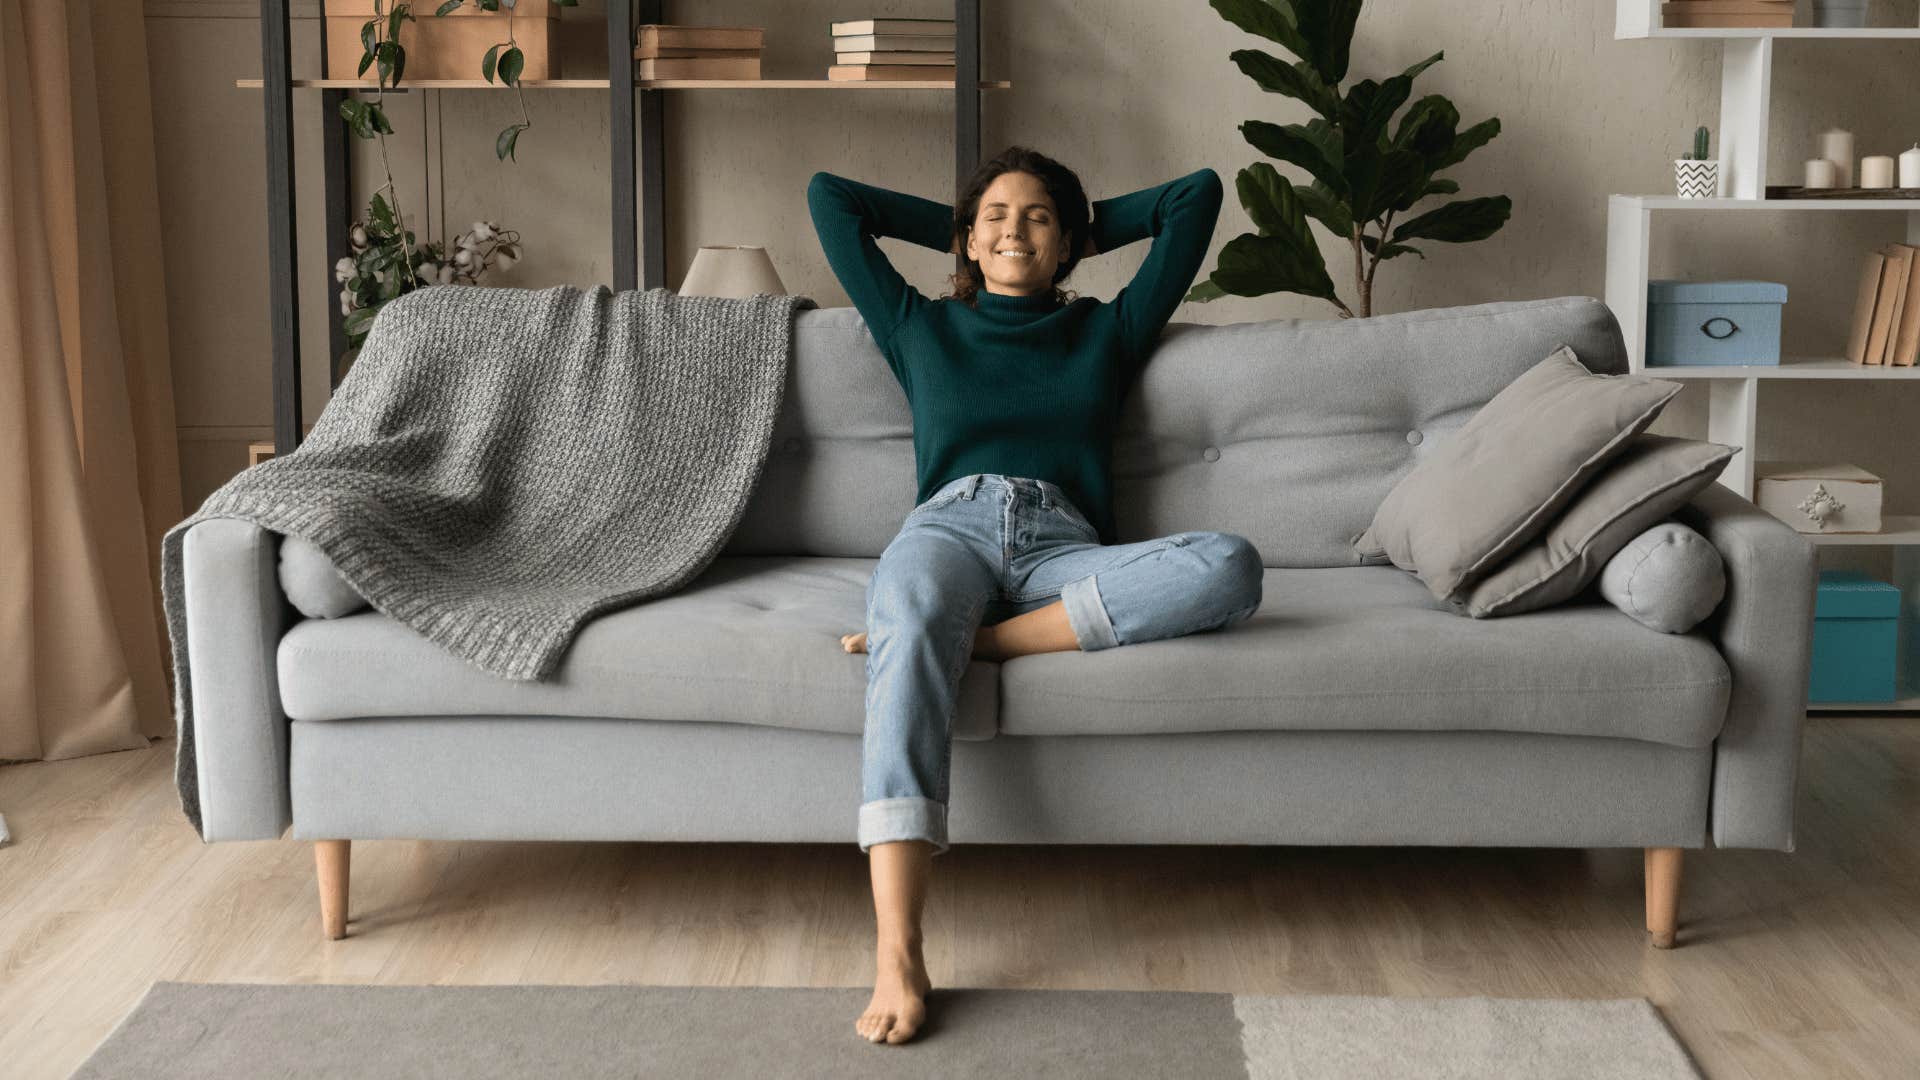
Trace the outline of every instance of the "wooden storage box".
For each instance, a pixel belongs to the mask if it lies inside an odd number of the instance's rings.
[[[1783,462],[1759,462],[1755,463],[1755,504],[1803,533],[1881,533],[1882,479],[1856,466],[1841,464]]]
[[[402,23],[398,41],[407,53],[401,81],[432,80],[482,80],[481,63],[488,49],[507,40],[507,12],[480,11],[471,0],[445,17],[433,15],[441,0],[419,0],[414,6],[414,19]],[[559,79],[558,23],[561,8],[544,0],[519,0],[513,15],[513,35],[524,56],[523,80]],[[373,17],[374,0],[324,0],[328,78],[354,79],[364,51],[360,28]],[[371,85],[377,83],[377,69],[371,65],[361,79]],[[390,12],[392,0],[381,5]]]

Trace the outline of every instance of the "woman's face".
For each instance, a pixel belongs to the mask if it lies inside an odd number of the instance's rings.
[[[984,192],[967,238],[966,255],[981,266],[988,292],[1010,295],[1030,295],[1052,290],[1054,270],[1069,257],[1069,238],[1060,226],[1055,207],[1040,178],[1030,173],[1011,171],[997,176]]]

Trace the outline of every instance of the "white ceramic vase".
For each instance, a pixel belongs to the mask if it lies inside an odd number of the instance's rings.
[[[1675,167],[1677,194],[1682,198],[1712,198],[1717,196],[1718,188],[1719,162],[1714,160],[1675,159]]]

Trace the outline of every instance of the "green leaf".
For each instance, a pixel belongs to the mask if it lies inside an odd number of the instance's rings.
[[[368,116],[375,130],[383,134],[393,134],[394,130],[389,121],[382,106],[376,102],[369,102],[367,110]]]
[[[1337,148],[1331,154],[1319,134],[1302,125],[1278,125],[1263,121],[1252,120],[1241,123],[1240,129],[1243,136],[1254,147],[1267,155],[1305,169],[1312,177],[1338,192],[1345,194],[1346,185]]]
[[[1403,116],[1390,142],[1392,148],[1414,151],[1427,160],[1431,172],[1441,168],[1437,163],[1452,147],[1459,118],[1457,110],[1448,99],[1441,95],[1430,95],[1417,100]]]
[[[357,77],[363,76],[371,65],[374,59],[372,53],[364,53],[358,66]]]
[[[1184,297],[1182,301],[1209,302],[1230,295],[1210,278],[1194,285]]]
[[[1419,154],[1406,150],[1389,149],[1383,152],[1377,146],[1363,145],[1357,149],[1351,148],[1346,163],[1346,174],[1352,189],[1348,204],[1354,222],[1371,222],[1379,219],[1389,210],[1417,195],[1424,188],[1430,173],[1425,161]]]
[[[1383,261],[1409,253],[1417,255],[1423,260],[1426,258],[1423,251],[1408,245],[1389,242],[1382,248],[1379,238],[1371,234],[1363,234],[1362,240],[1364,248],[1369,254],[1378,253],[1378,258]]]
[[[493,12],[498,12],[500,8],[499,0],[477,0],[477,5],[480,9]]]
[[[1323,185],[1317,183],[1309,187],[1295,187],[1294,194],[1307,215],[1318,221],[1337,237],[1350,238],[1353,233],[1353,222],[1348,205]]]
[[[384,226],[390,226],[393,220],[391,208],[382,193],[375,192],[370,203],[370,214],[374,222]]]
[[[397,41],[403,23],[412,19],[410,5],[405,3],[396,4],[388,20],[388,38]]]
[[[1307,63],[1288,64],[1278,58],[1259,50],[1236,50],[1228,57],[1266,91],[1285,95],[1304,102],[1329,121],[1337,122],[1340,118],[1341,102],[1338,94],[1323,81]]]
[[[1446,194],[1457,194],[1460,190],[1459,185],[1456,181],[1449,179],[1432,179],[1422,192],[1423,196]]]
[[[392,81],[393,63],[394,52],[397,47],[393,41],[382,41],[376,46],[375,54],[378,67],[380,80],[383,85],[391,85]]]
[[[355,310],[346,317],[344,326],[349,334],[363,334],[367,332],[377,313],[377,307],[363,307]]]
[[[406,61],[406,50],[396,45],[394,51],[394,58],[392,72],[392,82],[397,85],[401,80]]]
[[[440,17],[445,16],[462,6],[464,0],[446,0],[436,9],[435,16]]]
[[[484,54],[481,68],[483,76],[490,84],[494,81],[497,58],[500,47],[497,43]]]
[[[1350,140],[1379,141],[1395,113],[1410,97],[1414,78],[1427,67],[1441,59],[1443,54],[1437,53],[1402,73],[1379,83],[1365,79],[1350,88],[1342,108],[1342,122],[1350,131]]]
[[[1349,65],[1351,44],[1363,0],[1292,0],[1294,19],[1300,35],[1306,42],[1311,53],[1302,58],[1309,61],[1322,80],[1331,85],[1337,84],[1346,77]]]
[[[498,72],[502,81],[510,86],[517,87],[524,64],[524,56],[521,50],[516,46],[508,49],[499,59]]]
[[[1292,292],[1330,300],[1336,299],[1334,286],[1326,270],[1324,258],[1310,236],[1304,244],[1297,235],[1257,236],[1253,234],[1240,234],[1221,250],[1211,280],[1227,293],[1244,296],[1258,296],[1273,292]]]
[[[1266,0],[1210,0],[1210,4],[1218,14],[1242,30],[1274,42],[1304,61],[1312,50],[1292,20],[1291,4],[1277,5]]]
[[[1474,242],[1485,239],[1500,229],[1511,214],[1511,199],[1503,195],[1451,202],[1403,223],[1394,230],[1392,240],[1396,242],[1412,239],[1426,239],[1454,243]]]
[[[370,54],[374,52],[378,39],[378,20],[369,20],[363,24],[361,31],[361,41],[365,52]]]
[[[1236,187],[1239,198],[1263,237],[1286,232],[1307,235],[1301,206],[1295,197],[1293,185],[1269,163],[1258,162],[1240,171],[1236,177]]]
[[[505,160],[513,157],[518,136],[525,125],[516,124],[502,130],[496,140],[496,151],[498,159]]]
[[[1501,132],[1501,124],[1498,118],[1492,118],[1459,133],[1453,141],[1450,149],[1442,155],[1433,167],[1435,171],[1457,164],[1474,151],[1488,143]]]

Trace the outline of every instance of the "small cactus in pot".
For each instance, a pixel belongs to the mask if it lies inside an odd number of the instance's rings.
[[[1712,198],[1718,194],[1719,162],[1708,158],[1710,139],[1710,129],[1702,126],[1696,129],[1692,150],[1675,160],[1675,169],[1677,193],[1680,198]]]

